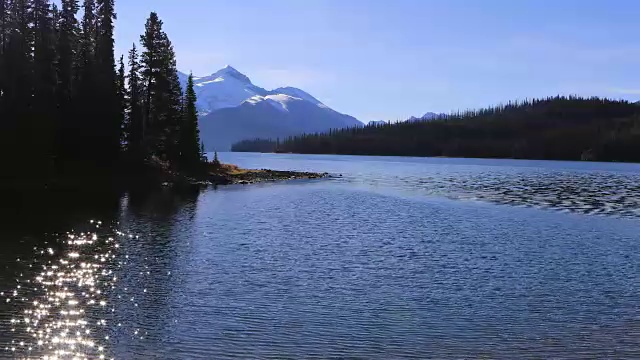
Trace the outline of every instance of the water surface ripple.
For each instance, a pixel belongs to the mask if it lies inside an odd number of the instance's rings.
[[[637,193],[640,173],[635,165],[388,158],[238,154],[220,154],[222,159],[250,167],[326,171],[343,176],[332,179],[209,189],[203,192],[139,191],[122,194],[96,209],[83,207],[78,221],[64,226],[72,230],[37,236],[13,229],[5,235],[16,244],[0,256],[5,266],[0,271],[0,358],[74,358],[93,358],[140,359],[157,358],[176,359],[423,358],[546,358],[569,359],[598,358],[640,358],[640,253]],[[86,222],[97,213],[105,225]]]

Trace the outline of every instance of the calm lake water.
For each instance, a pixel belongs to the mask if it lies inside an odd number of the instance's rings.
[[[17,202],[5,201],[0,268],[0,358],[74,357],[130,359],[321,358],[640,358],[640,169],[639,165],[529,161],[247,154],[221,153],[220,160],[248,167],[331,172],[336,178],[228,187],[187,192],[139,190],[126,193],[56,194]]]

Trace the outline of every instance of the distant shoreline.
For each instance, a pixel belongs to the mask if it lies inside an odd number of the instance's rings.
[[[640,164],[640,161],[608,160],[595,160],[573,159],[534,158],[499,157],[484,157],[462,156],[449,156],[443,155],[431,156],[409,155],[381,154],[366,154],[344,153],[323,153],[313,152],[315,153],[293,152],[255,151],[228,151],[232,153],[248,153],[265,154],[288,155],[320,155],[343,156],[360,156],[383,157],[416,158],[429,159],[429,158],[438,159],[462,159],[485,160],[505,160],[528,161],[542,161],[565,162],[592,163],[615,164]]]

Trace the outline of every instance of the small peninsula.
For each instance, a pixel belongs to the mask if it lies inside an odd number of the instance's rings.
[[[155,167],[158,171],[154,182],[163,186],[202,186],[241,185],[245,185],[266,182],[285,181],[290,180],[316,179],[330,177],[329,173],[306,172],[300,171],[291,171],[264,169],[245,169],[233,164],[226,164],[213,161],[207,163],[205,171],[200,174],[188,176],[183,173],[170,171],[169,169]]]

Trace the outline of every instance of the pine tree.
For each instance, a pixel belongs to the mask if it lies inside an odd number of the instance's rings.
[[[213,158],[212,163],[215,167],[219,167],[221,166],[221,162],[219,160],[217,151],[215,151],[214,154],[214,160]]]
[[[142,80],[140,77],[140,69],[139,56],[135,44],[134,44],[128,55],[129,75],[128,73],[127,112],[127,147],[128,157],[132,160],[136,161],[144,158],[143,148],[144,130],[144,124],[142,104]]]
[[[9,0],[0,0],[0,153],[0,161],[4,162],[4,158],[9,150],[8,146],[11,133],[8,116],[5,110],[5,104],[7,85],[5,67],[5,57],[7,56],[6,49],[8,44],[9,24],[10,20],[9,15],[9,8],[10,4]]]
[[[6,25],[8,29],[6,33],[2,74],[0,74],[4,84],[3,93],[3,113],[2,144],[6,150],[0,155],[4,157],[3,166],[14,171],[5,172],[5,175],[11,176],[20,174],[27,168],[26,164],[30,156],[29,141],[32,129],[28,129],[32,119],[33,55],[32,7],[28,0],[14,0],[9,3],[9,16]]]
[[[180,162],[183,167],[188,170],[195,170],[198,166],[201,160],[199,132],[198,127],[198,116],[196,106],[197,97],[194,88],[193,74],[189,74],[186,90],[185,92],[182,123],[180,127]]]
[[[83,13],[76,65],[76,95],[74,99],[74,114],[67,139],[69,144],[69,157],[75,160],[80,160],[86,162],[92,162],[96,155],[96,139],[101,130],[96,127],[95,115],[98,107],[98,94],[95,51],[96,47],[96,31],[95,0],[84,0],[83,7]]]
[[[181,103],[182,95],[177,73],[175,54],[171,43],[167,35],[162,29],[162,21],[158,18],[157,14],[152,12],[145,26],[145,33],[140,37],[144,50],[142,54],[142,77],[146,86],[144,90],[145,94],[144,106],[145,126],[145,137],[144,142],[148,152],[170,162],[174,167],[179,161],[180,153],[178,145],[179,133],[179,126],[182,118]]]
[[[56,34],[54,25],[53,10],[49,0],[34,0],[32,9],[33,33],[33,73],[34,81],[32,105],[32,112],[27,125],[29,134],[26,138],[30,140],[26,142],[32,169],[37,169],[37,174],[44,175],[51,170],[52,143],[54,126],[57,114],[56,91],[58,82],[55,64],[57,60],[56,45]]]
[[[163,53],[166,60],[165,74],[166,80],[166,89],[165,100],[166,121],[164,131],[164,150],[169,161],[173,162],[177,165],[180,160],[180,148],[179,144],[180,138],[180,128],[183,119],[182,102],[183,95],[178,75],[177,63],[173,47],[165,33],[166,41],[164,44]]]
[[[118,111],[118,120],[120,124],[121,128],[119,133],[120,137],[119,143],[121,144],[120,151],[126,148],[124,144],[126,143],[127,136],[126,132],[128,128],[126,124],[126,117],[127,99],[125,67],[124,60],[124,56],[121,56],[119,60],[119,66],[117,76],[118,102],[119,106]]]
[[[58,54],[57,69],[58,84],[57,93],[58,105],[59,109],[56,127],[56,137],[55,141],[56,147],[55,153],[58,159],[61,161],[67,158],[74,149],[69,146],[73,141],[73,118],[79,114],[74,113],[74,105],[73,100],[76,93],[76,86],[77,72],[79,69],[76,65],[79,55],[79,42],[80,30],[78,21],[75,17],[79,10],[78,0],[61,0],[62,7],[60,13],[60,18],[58,24],[58,43],[57,50]]]
[[[3,93],[5,88],[4,71],[4,66],[5,48],[8,36],[7,35],[9,27],[8,28],[9,15],[8,17],[9,4],[9,0],[0,0],[0,132],[5,130],[2,126],[2,122],[5,117],[4,110],[4,98]],[[0,141],[4,141],[3,140],[0,136]],[[0,147],[0,152],[2,149]]]
[[[96,137],[98,147],[97,152],[100,156],[101,166],[112,165],[118,160],[121,143],[122,117],[121,103],[118,97],[118,85],[114,52],[114,22],[116,18],[114,6],[114,0],[97,0],[96,39],[95,55],[96,65],[96,77],[97,95],[100,100],[95,117],[95,129],[99,131]]]
[[[158,17],[156,13],[152,12],[146,22],[145,27],[145,33],[141,36],[140,41],[144,50],[141,55],[141,74],[144,85],[143,116],[143,126],[144,132],[141,141],[144,153],[152,154],[154,145],[152,139],[158,136],[155,132],[157,128],[158,116],[159,109],[154,108],[158,105],[153,101],[156,97],[158,78],[160,75],[160,69],[159,48],[161,40],[162,22]]]
[[[60,13],[58,47],[58,56],[59,100],[63,108],[69,107],[71,99],[73,95],[74,65],[78,57],[80,29],[76,15],[79,10],[78,0],[61,0],[62,7]]]

